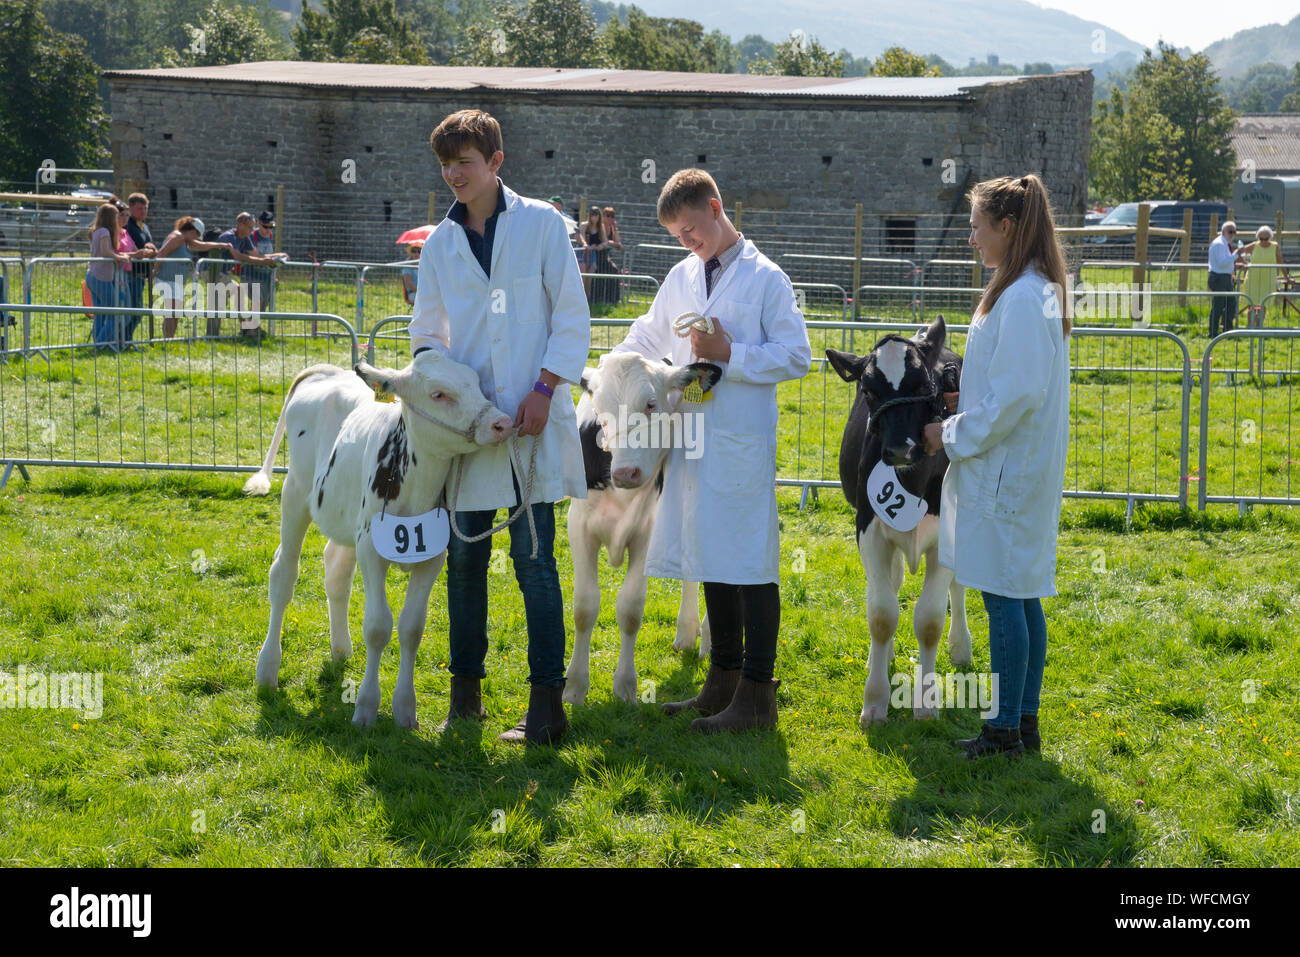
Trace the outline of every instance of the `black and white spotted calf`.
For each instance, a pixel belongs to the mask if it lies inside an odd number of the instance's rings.
[[[394,622],[384,587],[389,561],[377,553],[370,534],[372,519],[380,512],[396,516],[421,515],[437,506],[455,456],[504,441],[513,432],[511,419],[484,398],[476,372],[435,351],[425,351],[403,370],[381,369],[360,362],[353,371],[317,364],[298,374],[290,388],[263,466],[243,487],[247,494],[264,495],[269,491],[273,464],[282,438],[288,433],[290,467],[281,491],[281,540],[269,572],[270,622],[256,667],[256,683],[270,688],[278,684],[283,616],[294,591],[302,546],[310,523],[315,522],[327,539],[324,558],[333,657],[338,661],[351,653],[348,606],[355,568],[361,567],[365,597],[363,632],[367,650],[366,671],[356,699],[353,722],[368,726],[376,720],[380,695],[378,675],[381,654],[391,637]],[[401,659],[393,703],[394,722],[403,727],[417,727],[413,679],[415,656],[425,624],[430,590],[443,564],[445,552],[423,562],[398,564],[411,573],[398,625]],[[400,400],[394,403],[375,402],[375,386]]]
[[[967,664],[972,656],[966,620],[964,590],[938,562],[938,522],[942,484],[949,461],[942,449],[930,456],[924,455],[923,426],[943,417],[942,393],[958,391],[962,359],[946,347],[946,326],[942,316],[911,340],[892,334],[882,337],[868,356],[826,350],[831,367],[846,381],[856,383],[856,394],[843,435],[840,453],[840,471],[843,493],[856,511],[856,536],[867,579],[868,620],[871,642],[860,724],[864,727],[887,718],[890,694],[889,669],[899,614],[898,595],[906,566],[914,574],[925,556],[925,581],[913,611],[913,628],[918,641],[921,682],[932,681],[940,635],[951,598],[952,617],[948,635],[949,655],[954,664]],[[867,492],[868,478],[881,460],[894,468],[900,485],[912,496],[924,500],[924,515],[911,531],[900,531],[880,519]],[[893,493],[877,504],[884,510],[903,503],[904,497]],[[916,717],[929,716],[931,709],[917,707]]]
[[[681,425],[681,419],[672,420],[684,388],[697,380],[706,392],[720,379],[720,368],[703,362],[679,369],[629,352],[609,355],[598,370],[586,369],[581,380],[584,391],[576,410],[587,478],[588,498],[572,500],[568,514],[568,532],[574,570],[574,650],[566,675],[564,701],[581,705],[589,689],[590,641],[601,603],[596,567],[601,546],[607,548],[610,564],[617,569],[627,560],[627,570],[615,604],[621,648],[612,684],[615,696],[631,702],[637,690],[634,650],[643,615],[647,583],[645,562],[671,441],[673,431],[650,428],[646,432],[659,440],[642,447],[618,431],[634,415],[668,414],[667,426]],[[708,624],[699,614],[698,583],[683,583],[674,648],[691,649],[699,636],[701,657],[709,654]]]

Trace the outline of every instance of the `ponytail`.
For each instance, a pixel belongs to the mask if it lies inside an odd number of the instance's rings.
[[[1012,222],[1009,245],[1003,261],[997,268],[979,303],[978,312],[986,314],[991,311],[1003,291],[1029,268],[1036,267],[1053,285],[1064,336],[1070,335],[1071,325],[1064,299],[1066,292],[1066,272],[1064,256],[1058,242],[1048,192],[1040,178],[1032,173],[1019,178],[1003,177],[979,183],[967,194],[971,207],[982,212],[994,225],[1005,218]]]

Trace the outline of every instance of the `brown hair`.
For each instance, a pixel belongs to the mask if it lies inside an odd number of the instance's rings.
[[[127,201],[128,205],[139,202],[148,205],[149,201],[146,195],[141,192],[136,192],[129,195]]]
[[[1064,256],[1057,240],[1048,191],[1039,177],[1032,173],[1019,178],[1003,177],[981,182],[971,189],[967,197],[973,210],[979,211],[995,225],[1003,219],[1011,219],[1012,227],[1005,259],[997,268],[979,303],[978,312],[986,314],[990,312],[1000,296],[1027,268],[1036,267],[1054,286],[1064,336],[1070,334],[1071,324],[1065,305],[1066,273]]]
[[[694,168],[681,170],[673,174],[665,184],[659,196],[657,206],[657,217],[662,224],[675,219],[684,208],[689,207],[699,209],[708,207],[710,199],[716,199],[721,205],[721,195],[716,183],[709,173],[703,170]]]
[[[98,208],[95,219],[90,231],[92,236],[95,231],[101,228],[109,229],[111,240],[116,248],[117,237],[108,226],[108,216],[112,215],[114,222],[114,226],[120,226],[118,219],[118,208],[113,202],[103,204]]]
[[[180,232],[192,231],[197,234],[199,231],[195,223],[193,216],[184,216],[177,219],[174,224],[173,229]]]
[[[430,145],[440,161],[447,162],[455,158],[468,146],[477,149],[489,162],[495,153],[503,149],[502,133],[498,121],[488,113],[474,108],[450,114],[439,123],[430,136]]]
[[[593,205],[589,208],[587,218],[584,222],[583,227],[584,235],[591,225],[592,219],[596,218],[596,223],[597,243],[603,243],[607,241],[607,236],[599,205]]]

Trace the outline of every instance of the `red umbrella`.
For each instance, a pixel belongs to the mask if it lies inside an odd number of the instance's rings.
[[[423,243],[437,226],[433,225],[425,225],[405,231],[396,241],[395,244],[400,245],[407,245],[419,243]]]

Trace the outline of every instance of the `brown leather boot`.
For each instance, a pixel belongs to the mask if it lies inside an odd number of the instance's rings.
[[[486,712],[481,703],[480,679],[459,677],[453,674],[451,678],[451,687],[449,701],[449,708],[447,716],[437,729],[443,733],[448,730],[453,720],[460,718],[471,718],[477,720],[486,719]]]
[[[702,688],[696,696],[686,700],[661,704],[661,711],[667,715],[674,715],[686,710],[694,710],[705,716],[714,715],[725,709],[734,696],[736,688],[740,681],[741,669],[727,670],[716,667],[711,663]]]
[[[559,741],[569,725],[562,699],[564,685],[549,687],[531,684],[529,704],[525,715],[514,728],[499,735],[499,740],[510,743],[553,744]]]
[[[1026,751],[1041,752],[1041,738],[1039,730],[1038,715],[1021,714],[1020,730],[1021,740]]]
[[[1004,754],[1009,757],[1018,758],[1024,754],[1024,746],[1022,742],[1019,727],[1006,729],[998,728],[985,722],[979,736],[975,738],[957,740],[955,744],[966,751],[968,759],[974,760],[992,754]]]
[[[777,726],[777,714],[776,691],[781,682],[775,679],[765,682],[759,682],[742,677],[731,701],[723,711],[711,717],[699,718],[692,722],[689,730],[708,733],[754,729],[769,730]]]

